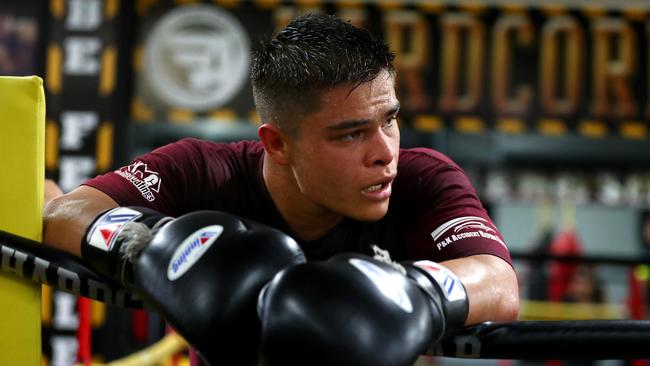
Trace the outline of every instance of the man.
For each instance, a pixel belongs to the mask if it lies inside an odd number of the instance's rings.
[[[192,139],[182,140],[135,159],[131,165],[87,181],[74,191],[55,199],[46,207],[44,217],[44,241],[80,256],[80,245],[89,225],[102,211],[119,206],[144,206],[173,217],[197,210],[219,210],[245,217],[282,230],[296,239],[308,260],[321,260],[342,252],[370,253],[373,244],[389,251],[394,260],[427,259],[442,263],[460,278],[467,292],[470,307],[465,324],[473,324],[488,320],[505,321],[516,319],[518,314],[518,286],[507,249],[500,234],[485,211],[463,171],[449,159],[436,151],[424,148],[399,150],[400,135],[396,121],[400,106],[395,94],[395,72],[392,65],[393,55],[384,44],[367,32],[329,15],[306,15],[296,19],[255,54],[251,75],[256,106],[263,123],[258,130],[260,142],[246,141],[230,144],[218,144]]]

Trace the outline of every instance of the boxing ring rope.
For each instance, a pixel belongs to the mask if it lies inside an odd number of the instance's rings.
[[[3,272],[12,273],[20,277],[30,279],[35,282],[53,287],[58,290],[82,296],[99,301],[124,307],[137,308],[146,308],[145,304],[140,300],[138,296],[127,291],[119,285],[110,282],[86,266],[79,258],[31,240],[0,230],[0,268]]]
[[[548,359],[571,360],[637,359],[650,358],[650,321],[620,320],[576,320],[574,321],[517,321],[506,323],[494,323],[488,322],[465,329],[455,336],[441,342],[433,354],[441,356],[467,358],[544,360]]]
[[[528,321],[524,320],[505,323],[494,323],[488,322],[467,328],[456,335],[439,343],[433,353],[438,356],[468,358],[514,359],[629,359],[650,358],[650,321],[628,320],[572,320],[550,321]],[[52,249],[35,241],[20,237],[0,230],[0,261],[3,271],[37,282],[49,285],[59,290],[70,292],[97,300],[109,302],[128,307],[140,307],[144,305],[135,296],[102,279],[74,256]]]

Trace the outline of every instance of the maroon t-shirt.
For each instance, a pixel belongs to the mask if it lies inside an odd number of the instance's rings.
[[[440,261],[477,254],[493,254],[511,263],[509,253],[501,235],[484,209],[464,172],[451,160],[439,152],[426,148],[400,149],[397,175],[393,183],[392,193],[387,214],[381,220],[374,222],[361,222],[346,218],[318,241],[298,241],[308,260],[325,259],[339,252],[355,252],[373,254],[370,248],[373,243],[389,251],[393,260],[422,259]],[[89,180],[83,183],[107,193],[121,206],[145,206],[174,217],[197,210],[220,210],[248,218],[277,228],[291,235],[291,231],[273,203],[262,177],[263,146],[255,140],[224,144],[189,138],[159,148],[134,160],[130,165]]]

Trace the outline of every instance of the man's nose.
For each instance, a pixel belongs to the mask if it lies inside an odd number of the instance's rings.
[[[367,160],[368,166],[373,166],[377,165],[381,166],[385,166],[389,164],[393,161],[397,144],[394,137],[387,135],[381,128],[374,134],[374,138],[369,141],[370,146]]]

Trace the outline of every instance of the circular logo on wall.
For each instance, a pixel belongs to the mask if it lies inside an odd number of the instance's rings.
[[[227,12],[216,7],[208,5],[195,5],[176,8],[161,18],[153,27],[145,43],[144,60],[144,76],[153,93],[165,103],[171,106],[199,110],[207,110],[222,106],[237,94],[247,79],[250,58],[248,37],[244,29],[237,19]]]

